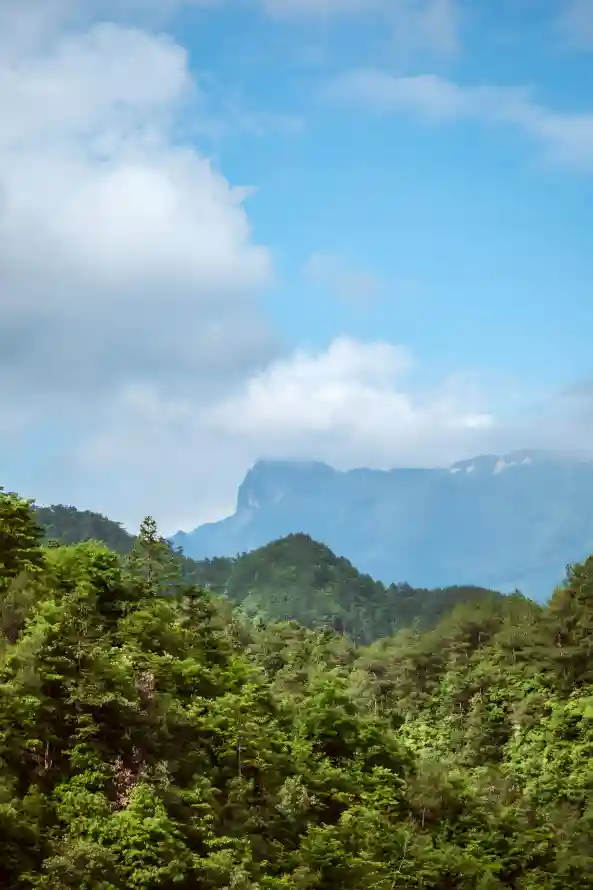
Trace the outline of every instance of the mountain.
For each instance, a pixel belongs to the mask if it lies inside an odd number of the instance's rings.
[[[519,451],[504,455],[486,455],[459,462],[448,468],[395,469],[388,471],[361,469],[342,472],[317,462],[260,461],[249,471],[239,489],[235,514],[220,521],[203,525],[189,533],[180,532],[172,539],[190,557],[230,556],[255,549],[290,533],[306,533],[352,561],[360,570],[384,582],[407,579],[424,588],[446,587],[455,584],[472,584],[507,592],[518,588],[528,596],[544,600],[564,577],[566,564],[579,561],[593,550],[593,462],[543,451]]]
[[[89,540],[100,540],[113,550],[121,555],[129,553],[132,549],[134,541],[134,536],[127,532],[120,523],[109,519],[101,514],[90,511],[82,511],[72,506],[61,505],[35,506],[34,510],[37,521],[45,530],[47,539],[52,539],[64,544],[71,544]]]
[[[178,555],[180,571],[185,581],[211,590],[216,595],[225,596],[245,614],[272,622],[294,620],[307,627],[327,627],[351,637],[358,642],[369,642],[413,625],[422,630],[433,629],[443,616],[460,603],[500,599],[502,594],[479,588],[454,586],[443,590],[415,589],[406,584],[386,586],[359,572],[347,559],[336,556],[328,547],[303,534],[293,534],[235,558],[216,558],[197,561]],[[74,507],[57,505],[50,507],[35,507],[36,519],[46,530],[48,539],[70,544],[92,539],[101,541],[123,556],[131,551],[135,540],[120,524],[90,511],[79,511]]]
[[[328,627],[335,631],[346,634],[359,642],[369,642],[413,625],[422,630],[433,628],[443,616],[460,603],[499,600],[503,594],[481,588],[456,586],[445,589],[427,590],[415,589],[406,584],[385,585],[360,572],[345,558],[336,556],[328,547],[303,534],[292,534],[245,554],[231,561],[229,574],[223,589],[207,583],[239,606],[244,613],[273,621],[293,620],[307,627]],[[205,577],[209,565],[217,572],[216,562],[223,563],[221,559],[197,563]]]

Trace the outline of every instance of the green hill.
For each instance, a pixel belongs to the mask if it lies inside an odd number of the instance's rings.
[[[47,539],[52,539],[67,544],[72,544],[90,540],[96,540],[104,543],[115,552],[124,555],[131,551],[134,541],[134,537],[124,529],[121,523],[111,520],[100,514],[86,510],[82,511],[73,506],[57,505],[50,506],[35,506],[36,519],[45,530]]]
[[[325,627],[347,635],[358,642],[368,642],[410,626],[423,630],[431,629],[447,613],[460,603],[501,597],[500,593],[476,587],[460,586],[433,590],[415,589],[406,583],[387,586],[358,571],[347,559],[337,556],[326,546],[303,534],[292,534],[234,558],[218,558],[195,561],[177,552],[178,565],[184,582],[211,590],[214,594],[226,597],[247,616],[268,622],[292,620],[311,628]],[[68,506],[36,507],[36,518],[46,530],[47,538],[70,544],[92,539],[101,541],[123,557],[131,552],[135,539],[120,524],[98,514]]]
[[[453,587],[441,590],[420,590],[404,584],[385,585],[358,571],[347,559],[337,556],[326,546],[303,534],[292,534],[234,559],[224,593],[247,614],[270,620],[294,620],[308,627],[325,626],[360,641],[369,641],[413,625],[422,630],[432,628],[444,614],[460,603],[502,597],[499,593],[475,587]]]

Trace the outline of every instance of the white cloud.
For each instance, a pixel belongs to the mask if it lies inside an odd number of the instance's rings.
[[[197,404],[216,396],[276,354],[276,339],[259,307],[259,294],[273,278],[272,258],[265,247],[254,242],[243,203],[251,190],[233,187],[205,156],[184,140],[179,124],[189,112],[200,115],[200,96],[190,75],[186,51],[171,39],[119,23],[73,24],[78,5],[61,0],[46,5],[33,1],[30,6],[7,2],[0,7],[0,42],[10,44],[11,53],[0,53],[0,374],[0,414],[13,435],[2,440],[4,466],[14,466],[14,487],[22,480],[39,497],[96,505],[102,476],[91,480],[86,467],[118,416],[130,447],[122,440],[109,468],[111,499],[102,505],[116,515],[138,516],[157,461],[169,461],[172,450],[160,451],[169,434],[156,435],[153,417],[150,442],[144,437],[146,421],[131,422],[146,414],[146,403],[132,411],[130,392],[189,392]],[[34,438],[37,475],[17,472],[28,432]],[[129,484],[130,502],[122,491],[122,477],[132,453],[139,470]],[[160,398],[161,424],[169,418],[169,395]],[[152,466],[151,478],[144,476],[138,447]],[[120,418],[119,410],[129,410],[129,418]]]
[[[354,70],[343,73],[327,84],[322,92],[323,98],[336,103],[355,104],[363,108],[388,113],[412,113],[429,122],[436,123],[465,119],[511,125],[536,141],[551,161],[583,169],[593,169],[593,112],[573,113],[556,112],[536,102],[527,88],[504,88],[489,86],[462,86],[436,75],[428,74],[405,77],[396,76],[386,71],[371,68]]]
[[[279,360],[251,378],[242,390],[212,408],[206,415],[206,424],[252,443],[256,452],[270,451],[277,456],[315,456],[340,466],[361,463],[371,466],[391,466],[402,463],[442,460],[476,446],[482,431],[490,429],[494,420],[481,406],[472,380],[462,377],[448,381],[433,391],[416,391],[408,378],[414,362],[405,348],[384,342],[365,343],[346,338],[333,340],[327,350],[315,353],[300,351],[288,358]]]
[[[4,124],[0,137],[2,149],[28,147],[38,138],[58,139],[61,146],[75,139],[103,136],[106,130],[120,139],[132,135],[137,126],[146,127],[153,114],[165,114],[192,88],[185,51],[171,40],[138,30],[106,23],[96,25],[82,34],[68,34],[48,46],[45,54],[24,55],[10,66],[4,65],[0,71],[0,104]]]
[[[163,374],[169,378],[237,364],[259,358],[270,337],[253,297],[272,277],[271,257],[265,247],[253,243],[243,201],[249,190],[233,188],[203,155],[175,139],[176,112],[193,98],[185,51],[169,39],[125,27],[99,23],[84,33],[59,36],[41,53],[24,53],[17,63],[0,67],[0,116],[6,124],[0,134],[0,260],[3,294],[0,306],[0,339],[8,345],[0,354],[0,366],[9,363],[15,380],[25,384],[31,373],[41,389],[70,389],[73,365],[80,383],[106,385],[129,374]]]
[[[378,69],[366,68],[347,71],[327,84],[323,91],[324,98],[340,103],[355,103],[386,112],[413,112],[430,119],[446,119],[462,116],[467,113],[467,100],[463,92],[457,85],[433,75],[423,75],[408,77],[396,77],[387,72]]]

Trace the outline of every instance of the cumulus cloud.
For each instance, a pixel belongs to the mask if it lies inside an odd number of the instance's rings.
[[[77,503],[84,461],[77,463],[77,440],[92,452],[119,406],[128,409],[131,391],[191,391],[196,400],[213,397],[276,354],[277,342],[259,307],[259,294],[274,278],[270,251],[253,240],[244,203],[251,189],[233,186],[186,138],[180,126],[188,113],[200,114],[200,95],[190,74],[186,51],[170,38],[121,23],[94,21],[80,25],[78,4],[60,0],[28,5],[5,2],[0,9],[1,39],[11,50],[0,55],[0,311],[0,414],[13,435],[58,427],[58,434],[39,439],[39,452],[61,439],[54,456],[39,461],[40,498],[68,498]],[[126,465],[124,449],[110,467],[114,476]],[[169,417],[166,399],[159,402],[163,424]],[[163,460],[156,437],[150,459]],[[132,447],[140,444],[126,425]]]
[[[463,86],[434,74],[399,77],[385,70],[370,68],[344,72],[324,87],[322,93],[323,99],[341,104],[351,104],[385,113],[406,113],[413,114],[430,123],[441,123],[463,119],[510,125],[516,128],[540,145],[549,160],[586,170],[593,170],[593,112],[573,113],[556,112],[536,102],[529,89],[488,86]]]
[[[43,52],[24,53],[18,61],[0,68],[0,116],[5,123],[0,134],[0,254],[3,296],[0,306],[0,366],[13,375],[14,386],[28,386],[32,377],[40,389],[70,391],[74,372],[79,385],[102,387],[138,373],[178,376],[233,364],[240,370],[271,346],[271,338],[253,296],[272,278],[272,260],[266,248],[253,242],[243,202],[250,190],[232,187],[205,157],[176,138],[177,113],[192,101],[194,88],[184,50],[170,39],[122,26],[98,23],[83,33],[66,33],[49,42]]]
[[[254,442],[260,450],[272,449],[275,454],[290,456],[318,455],[339,465],[362,463],[374,466],[392,466],[394,462],[441,461],[478,442],[480,431],[490,429],[494,419],[480,405],[473,381],[463,377],[447,381],[434,391],[416,391],[408,378],[413,366],[413,359],[405,348],[385,342],[364,343],[348,338],[337,338],[326,350],[315,353],[300,351],[286,359],[280,359],[250,379],[242,390],[214,407],[206,417],[207,424]]]

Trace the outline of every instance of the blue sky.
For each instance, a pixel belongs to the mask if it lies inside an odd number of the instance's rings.
[[[390,113],[322,100],[324,84],[355,67],[376,68],[398,77],[436,74],[463,86],[532,87],[534,99],[552,113],[568,115],[593,109],[593,54],[568,48],[558,15],[558,3],[504,3],[493,16],[491,3],[459,10],[459,50],[399,54],[386,24],[372,15],[320,21],[291,17],[276,22],[249,8],[237,15],[224,8],[206,15],[196,10],[184,17],[176,32],[197,66],[205,67],[224,92],[242,95],[247,110],[272,117],[293,116],[301,131],[232,135],[215,147],[223,170],[232,180],[256,183],[257,193],[248,204],[256,235],[273,248],[282,281],[269,298],[269,307],[281,332],[292,341],[323,345],[337,332],[404,342],[439,371],[462,364],[523,376],[535,385],[554,386],[591,373],[591,350],[587,332],[593,329],[593,136],[589,123],[589,164],[552,164],[545,156],[546,147],[511,125],[483,121],[423,122],[413,113]],[[348,265],[377,279],[382,296],[355,306],[317,289],[303,288],[300,273],[310,254],[320,249],[339,253]]]
[[[106,512],[132,525],[149,510],[170,530],[229,512],[237,485],[250,463],[261,455],[320,458],[338,466],[446,463],[479,451],[524,446],[590,449],[593,309],[593,3],[588,0],[502,0],[497,4],[459,0],[216,0],[208,4],[152,1],[33,0],[25,13],[16,0],[0,12],[7,70],[0,72],[3,179],[0,334],[3,484],[48,501],[67,501]],[[578,399],[562,394],[578,383]]]

